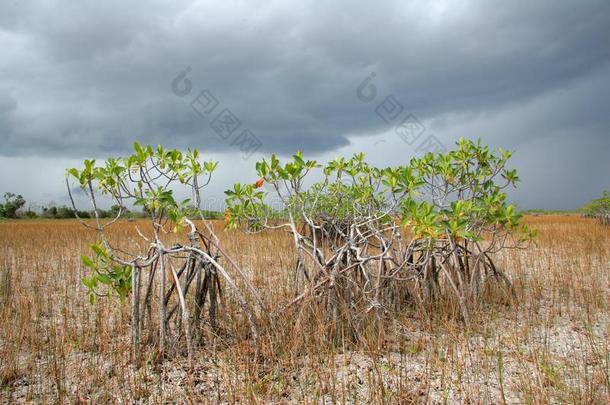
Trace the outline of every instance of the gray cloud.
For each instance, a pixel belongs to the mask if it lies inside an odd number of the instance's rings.
[[[87,0],[78,2],[56,1],[3,2],[0,6],[0,130],[0,155],[69,158],[108,155],[125,151],[134,140],[180,147],[193,146],[216,153],[238,154],[231,142],[220,139],[209,126],[214,115],[203,119],[188,105],[199,92],[207,88],[220,102],[218,109],[229,108],[262,142],[261,152],[289,153],[298,148],[314,154],[348,149],[375,134],[385,134],[393,128],[374,114],[375,106],[390,94],[447,144],[461,135],[483,138],[490,143],[517,149],[525,145],[542,154],[546,138],[567,144],[574,137],[582,137],[587,145],[600,145],[595,152],[576,147],[574,161],[587,162],[590,153],[608,152],[610,69],[610,8],[605,1],[515,3],[479,1],[384,1],[373,4],[342,1],[331,2],[248,2],[174,1],[96,2]],[[356,98],[356,87],[373,71],[378,98],[367,105]],[[171,81],[188,66],[193,91],[182,98],[171,91]],[[398,142],[395,160],[414,151]],[[589,180],[588,190],[607,186],[608,180]],[[521,161],[522,167],[535,167],[534,152],[529,161]],[[367,145],[371,155],[381,154],[374,145]]]

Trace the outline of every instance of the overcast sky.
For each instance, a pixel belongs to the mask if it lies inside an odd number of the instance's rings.
[[[21,193],[30,203],[65,203],[64,170],[85,158],[102,158],[127,152],[134,141],[180,147],[196,147],[221,163],[221,170],[211,186],[210,195],[219,199],[229,183],[255,181],[254,163],[258,157],[273,152],[286,154],[302,149],[307,156],[322,160],[363,150],[378,165],[400,164],[429,149],[450,148],[459,137],[482,138],[483,142],[515,151],[512,165],[519,170],[523,183],[509,196],[524,208],[573,209],[610,187],[610,3],[606,1],[331,1],[101,1],[3,0],[0,4],[0,190]]]

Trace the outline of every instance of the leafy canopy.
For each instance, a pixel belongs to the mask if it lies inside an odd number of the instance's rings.
[[[67,176],[73,178],[92,200],[97,227],[100,233],[107,224],[102,224],[95,197],[97,193],[111,198],[115,203],[110,211],[114,217],[110,222],[116,221],[123,214],[127,205],[142,206],[149,216],[156,236],[164,230],[168,222],[171,232],[179,232],[185,224],[185,220],[195,212],[199,211],[200,199],[199,191],[208,183],[219,163],[211,161],[201,162],[198,149],[190,149],[185,153],[175,149],[168,150],[159,145],[155,150],[150,146],[143,146],[136,142],[133,153],[127,157],[110,158],[100,165],[94,160],[85,160],[81,169],[73,168],[68,170]],[[82,256],[83,263],[93,271],[91,275],[82,281],[89,290],[91,301],[96,296],[98,286],[107,286],[107,294],[116,293],[122,300],[131,290],[130,278],[131,266],[116,260],[109,242],[105,239],[91,246],[94,256]],[[195,208],[191,199],[177,200],[173,190],[181,186],[185,188],[196,198]]]
[[[244,224],[255,230],[270,226],[269,218],[283,218],[310,223],[320,226],[328,223],[350,225],[376,222],[379,228],[396,220],[411,229],[416,238],[462,238],[478,241],[487,233],[518,231],[522,241],[535,235],[521,224],[522,215],[512,205],[507,203],[505,189],[519,182],[516,170],[506,168],[512,153],[500,149],[495,153],[481,143],[461,138],[454,149],[446,153],[429,153],[420,158],[413,158],[407,165],[380,169],[367,163],[362,152],[349,159],[337,158],[324,165],[312,160],[305,161],[299,151],[291,160],[282,164],[275,155],[256,163],[256,170],[260,180],[253,184],[235,184],[232,190],[226,191],[228,212],[227,227],[232,228]],[[282,201],[282,210],[274,210],[268,203],[269,191],[260,188],[263,182],[268,183]],[[321,169],[322,179],[305,187],[306,176],[316,169]]]

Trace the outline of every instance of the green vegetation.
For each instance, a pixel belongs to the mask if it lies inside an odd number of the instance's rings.
[[[479,142],[460,139],[455,149],[445,154],[429,154],[411,160],[408,165],[379,169],[367,163],[363,154],[356,154],[350,159],[338,158],[324,165],[312,160],[305,161],[299,151],[291,161],[282,164],[275,155],[255,165],[260,180],[253,184],[237,184],[227,192],[227,228],[241,226],[251,233],[266,229],[284,228],[292,232],[295,248],[295,304],[312,296],[326,312],[331,326],[330,334],[337,338],[347,329],[353,337],[359,332],[353,326],[361,322],[364,314],[379,314],[378,310],[413,304],[432,309],[438,297],[449,294],[457,300],[464,322],[469,323],[469,308],[478,305],[486,283],[498,281],[512,291],[512,287],[506,276],[493,262],[492,256],[505,249],[519,247],[535,235],[521,223],[522,215],[506,201],[505,188],[516,185],[518,178],[516,170],[507,168],[510,152],[499,150],[496,154]],[[260,188],[264,182],[270,184],[285,207],[278,214],[267,202],[269,193]],[[322,171],[323,179],[307,187],[305,180],[308,175],[318,169]],[[406,239],[400,228],[406,228],[412,237]]]
[[[345,337],[358,340],[365,323],[381,328],[383,313],[414,305],[431,312],[444,296],[456,302],[463,322],[470,323],[470,310],[479,305],[488,284],[497,282],[512,294],[511,282],[493,262],[493,255],[505,249],[519,247],[535,235],[524,226],[515,207],[506,202],[505,189],[518,183],[517,171],[507,168],[510,152],[499,150],[496,154],[479,142],[460,139],[453,151],[414,158],[405,166],[378,168],[369,164],[361,152],[349,159],[337,158],[324,165],[304,159],[300,151],[284,164],[274,155],[255,164],[259,180],[252,184],[237,184],[227,193],[226,227],[256,232],[284,228],[292,235],[295,250],[294,299],[285,307],[315,309],[309,314],[315,318],[321,309],[327,322],[327,338],[340,344]],[[132,297],[132,336],[135,359],[139,358],[141,329],[145,327],[152,333],[152,291],[158,287],[158,353],[164,356],[166,343],[184,338],[191,359],[193,333],[198,331],[204,305],[208,302],[210,327],[215,328],[221,277],[239,303],[254,342],[258,335],[257,322],[268,323],[263,309],[258,321],[247,297],[263,308],[258,293],[243,271],[224,252],[217,237],[203,215],[201,191],[209,183],[218,163],[200,161],[197,149],[184,152],[134,144],[134,153],[126,157],[110,158],[101,165],[86,159],[82,169],[68,169],[66,183],[73,209],[68,214],[80,213],[73,200],[69,179],[75,180],[90,202],[93,221],[82,223],[97,232],[100,240],[91,246],[93,256],[82,256],[83,264],[90,269],[90,275],[83,279],[92,304],[97,296],[117,295],[121,300]],[[110,241],[106,230],[125,214],[127,205],[142,207],[152,225],[147,233],[138,229],[141,243],[119,248]],[[107,220],[97,205],[101,195],[114,201]],[[271,207],[263,183],[270,184],[282,207]],[[227,262],[241,278],[239,286],[222,265]],[[323,180],[307,184],[307,176],[319,170]],[[174,193],[181,188],[194,198],[177,200]],[[141,293],[141,275],[148,276],[147,290]],[[190,219],[197,214],[202,222],[201,229]],[[194,289],[193,304],[187,304],[188,293]],[[173,283],[166,280],[167,268],[172,270]]]
[[[90,202],[94,220],[82,223],[98,233],[99,241],[91,246],[94,255],[82,257],[82,262],[91,272],[83,281],[92,304],[97,296],[117,295],[122,301],[130,294],[132,307],[132,339],[134,359],[137,363],[141,357],[140,342],[141,332],[147,330],[150,336],[157,330],[156,346],[160,357],[165,356],[167,345],[185,339],[190,362],[192,359],[192,340],[201,338],[200,333],[204,305],[208,306],[208,321],[214,330],[216,326],[218,300],[221,294],[219,279],[224,279],[243,310],[252,337],[257,338],[257,329],[251,308],[236,283],[220,263],[223,258],[235,268],[235,263],[225,255],[212,228],[203,215],[201,192],[210,182],[218,163],[211,161],[202,162],[197,148],[184,153],[175,149],[167,150],[160,146],[155,149],[134,143],[134,153],[126,157],[109,158],[100,166],[93,160],[85,160],[83,169],[70,168],[65,177],[73,209],[77,210],[71,191],[70,180],[75,180]],[[139,242],[120,248],[112,243],[106,231],[124,215],[126,205],[142,207],[151,225],[148,230],[138,228]],[[109,212],[110,218],[105,220],[97,204],[100,196],[111,199],[115,204]],[[242,271],[237,269],[242,279],[250,288],[252,295],[256,297],[256,292]],[[152,323],[153,306],[156,301],[158,317],[156,326]],[[180,191],[193,197],[181,201],[174,196]],[[197,214],[203,227],[199,227],[190,218]],[[153,299],[153,290],[158,290],[158,301]],[[186,304],[192,294],[194,306]]]
[[[3,204],[0,204],[0,217],[13,218],[17,218],[17,211],[24,206],[26,201],[24,199],[21,195],[16,195],[12,193],[8,192],[3,195],[5,200]]]
[[[573,210],[556,210],[536,209],[531,209],[527,210],[521,212],[524,214],[535,215],[572,215],[577,213],[577,211]]]
[[[597,198],[592,200],[587,204],[580,208],[580,211],[586,216],[597,218],[602,224],[610,225],[610,191],[606,190],[603,194],[601,198]]]
[[[12,200],[9,204],[8,216],[3,209],[5,204],[0,204],[0,218],[5,218],[18,219],[22,218],[33,219],[39,218],[50,219],[73,219],[77,218],[84,219],[94,218],[94,211],[76,210],[65,205],[59,206],[51,205],[43,207],[40,212],[29,209],[24,211],[19,209],[12,210],[16,206]],[[149,213],[145,208],[141,211],[136,211],[123,208],[120,217],[130,219],[145,218],[149,217]],[[113,218],[119,213],[119,205],[113,205],[110,209],[106,210],[99,208],[97,210],[99,218]],[[224,214],[218,211],[205,210],[201,210],[201,214],[207,219],[222,219]],[[191,206],[191,212],[188,214],[190,219],[195,219],[199,217],[199,211]],[[12,195],[10,192],[6,195]]]

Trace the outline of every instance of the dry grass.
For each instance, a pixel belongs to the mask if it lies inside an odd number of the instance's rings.
[[[239,331],[242,321],[235,304],[227,298],[223,311],[227,333],[211,335],[196,349],[194,370],[188,370],[183,355],[159,364],[151,360],[137,370],[130,365],[129,306],[114,299],[100,299],[96,305],[89,305],[80,279],[86,274],[78,256],[96,236],[74,221],[26,221],[0,222],[0,399],[4,402],[110,402],[345,403],[565,403],[601,404],[610,402],[610,311],[610,229],[591,220],[569,216],[527,217],[528,224],[540,231],[537,248],[504,253],[498,260],[514,282],[519,302],[509,306],[499,292],[489,291],[486,302],[474,315],[469,331],[453,319],[454,303],[440,303],[432,320],[409,308],[397,317],[386,317],[381,324],[364,325],[360,342],[338,348],[328,343],[322,319],[316,319],[315,311],[288,314],[277,312],[291,296],[291,240],[280,233],[246,236],[236,232],[219,232],[227,251],[249,272],[270,310],[272,324],[265,325],[258,357]],[[118,223],[112,236],[122,243],[134,243],[133,223]]]

